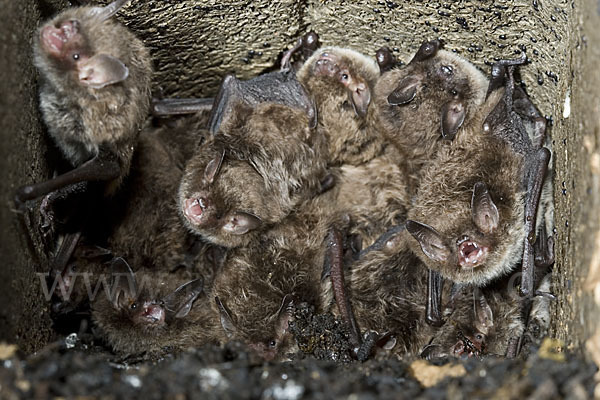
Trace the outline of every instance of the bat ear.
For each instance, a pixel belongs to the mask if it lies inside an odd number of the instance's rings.
[[[90,10],[90,15],[94,16],[102,21],[106,20],[116,14],[123,5],[130,0],[116,0],[104,7],[95,7]]]
[[[131,300],[136,298],[138,291],[136,279],[134,274],[128,263],[121,257],[114,259],[111,266],[111,276],[112,274],[110,299],[113,305],[117,309],[125,305]]]
[[[493,319],[493,313],[483,293],[479,288],[475,287],[473,291],[474,300],[475,318],[475,328],[479,331],[485,335],[488,335],[492,328],[494,324]]]
[[[83,65],[79,66],[79,79],[82,84],[96,89],[100,89],[108,85],[114,84],[125,80],[129,74],[129,70],[119,59],[107,54],[99,54],[87,60]]]
[[[409,103],[415,98],[417,90],[420,80],[413,76],[409,76],[400,81],[397,87],[391,92],[387,98],[388,104],[393,105],[404,105]]]
[[[167,315],[171,316],[174,318],[182,318],[188,315],[192,307],[193,303],[202,292],[203,290],[203,278],[198,278],[198,279],[188,282],[180,286],[173,292],[163,299],[167,310]]]
[[[442,43],[438,40],[433,40],[435,41],[423,42],[419,49],[409,64],[426,60],[436,55]]]
[[[204,172],[204,179],[210,184],[212,184],[222,165],[225,155],[224,149],[221,154],[210,161],[207,165]]]
[[[360,117],[364,117],[366,116],[371,99],[371,95],[369,87],[367,83],[360,81],[357,84],[350,88],[351,90],[351,100],[356,114]]]
[[[490,233],[497,228],[499,221],[499,214],[497,208],[492,199],[484,182],[478,182],[474,185],[471,203],[472,215],[472,219],[477,228],[484,233]]]
[[[215,301],[218,307],[220,316],[220,321],[222,326],[226,333],[227,337],[231,339],[234,335],[236,331],[236,327],[230,314],[223,303],[220,301],[219,296],[215,297]]]
[[[293,315],[294,307],[294,299],[292,295],[286,294],[282,300],[281,306],[275,315],[277,319],[277,330],[278,336],[282,336],[288,328],[288,324]]]
[[[444,242],[443,238],[436,230],[429,226],[421,223],[410,220],[406,220],[406,229],[419,243],[425,255],[431,259],[434,260],[443,262],[447,260],[450,255],[450,251]]]
[[[453,100],[443,105],[441,113],[441,122],[442,138],[449,140],[453,140],[458,130],[462,125],[464,121],[466,113],[465,107],[462,101],[458,100]]]
[[[246,233],[259,227],[263,223],[257,216],[244,212],[237,212],[230,216],[228,222],[222,227],[227,232],[236,235],[242,235]]]

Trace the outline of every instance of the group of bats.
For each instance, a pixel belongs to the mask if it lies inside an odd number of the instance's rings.
[[[297,304],[308,303],[319,313],[333,313],[346,323],[356,359],[364,360],[379,352],[433,358],[492,354],[516,356],[530,321],[547,324],[550,295],[547,271],[553,262],[552,194],[547,172],[550,153],[545,146],[546,121],[515,80],[515,69],[527,59],[496,61],[489,78],[468,62],[442,49],[438,40],[424,42],[408,64],[402,66],[385,47],[372,58],[346,48],[320,47],[317,34],[309,32],[282,56],[281,68],[246,81],[226,76],[215,99],[151,99],[152,60],[142,42],[112,17],[128,0],[118,0],[104,7],[83,6],[67,9],[40,27],[34,41],[34,62],[40,73],[40,106],[49,135],[74,168],[47,181],[19,188],[14,199],[20,209],[40,198],[40,228],[51,249],[51,273],[59,282],[54,308],[68,310],[89,302],[93,323],[115,352],[160,354],[205,344],[239,340],[266,360],[284,360],[296,346],[288,327]],[[91,300],[82,276],[101,282],[105,290]],[[519,285],[509,285],[520,270]]]

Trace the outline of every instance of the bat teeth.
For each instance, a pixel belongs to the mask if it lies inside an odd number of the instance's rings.
[[[459,265],[464,268],[472,268],[476,267],[487,257],[488,247],[478,245],[476,242],[470,241],[463,241],[459,246]]]

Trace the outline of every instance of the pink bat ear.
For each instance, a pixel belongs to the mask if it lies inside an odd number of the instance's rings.
[[[351,90],[351,98],[354,109],[356,113],[360,118],[366,116],[371,99],[371,95],[370,90],[368,86],[365,82],[358,81],[357,83],[350,85],[349,90]]]
[[[237,235],[242,235],[261,226],[262,222],[258,217],[251,214],[239,211],[235,213],[230,216],[227,223],[223,226],[223,230],[232,234]]]
[[[472,219],[476,226],[484,233],[491,233],[496,229],[499,223],[499,212],[490,195],[486,186],[483,182],[477,182],[474,186],[471,203],[472,213]]]
[[[494,325],[493,318],[493,314],[492,310],[487,301],[482,291],[478,288],[474,288],[473,294],[474,298],[474,307],[476,316],[474,325],[477,330],[485,335],[488,335],[492,329]]]
[[[129,70],[118,58],[105,54],[98,54],[88,60],[79,67],[79,79],[82,84],[96,89],[100,89],[108,85],[114,84],[125,80],[129,74]]]
[[[412,220],[407,220],[405,225],[407,230],[419,243],[424,254],[431,259],[442,262],[447,261],[450,255],[450,251],[443,238],[436,230],[429,226]]]

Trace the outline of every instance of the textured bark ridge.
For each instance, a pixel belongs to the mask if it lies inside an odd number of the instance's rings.
[[[462,2],[301,0],[267,1],[134,0],[117,14],[150,48],[155,63],[154,92],[169,97],[214,96],[223,76],[231,72],[240,78],[248,78],[276,66],[283,50],[290,47],[298,36],[312,28],[319,34],[324,45],[347,46],[371,55],[382,46],[390,47],[398,59],[407,62],[424,39],[442,38],[446,50],[455,51],[488,73],[491,62],[498,58],[515,58],[524,50],[531,62],[520,70],[527,91],[540,110],[554,122],[550,130],[553,145],[554,189],[556,208],[556,263],[553,289],[556,295],[553,334],[565,340],[570,347],[579,348],[598,322],[592,294],[600,275],[588,274],[589,265],[600,271],[600,239],[596,239],[599,224],[597,211],[600,201],[600,114],[599,105],[600,77],[595,64],[599,60],[598,5],[592,0],[547,0]],[[3,206],[0,210],[1,247],[4,264],[0,271],[0,321],[2,339],[19,342],[26,351],[38,348],[49,338],[50,322],[36,272],[43,272],[47,261],[30,255],[30,247],[38,248],[36,235],[29,239],[11,208],[12,191],[21,184],[40,180],[50,174],[50,156],[56,152],[46,137],[37,108],[36,73],[31,63],[31,38],[39,22],[68,5],[66,1],[25,1],[7,3],[0,11],[1,72],[0,128],[0,191]]]

